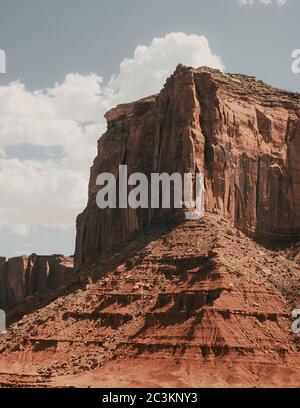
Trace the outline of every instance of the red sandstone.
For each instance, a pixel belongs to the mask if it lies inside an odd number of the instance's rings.
[[[13,323],[0,340],[0,386],[16,386],[55,387],[59,386],[176,387],[278,387],[299,386],[300,378],[299,335],[292,333],[291,311],[299,305],[300,270],[298,241],[300,230],[299,148],[300,128],[300,95],[275,89],[251,77],[240,75],[228,75],[206,68],[195,69],[179,66],[159,94],[130,104],[120,106],[107,113],[108,130],[99,140],[99,151],[91,171],[88,206],[77,220],[76,271],[45,294],[36,293],[32,303],[25,302],[12,305],[9,312]],[[96,205],[96,176],[103,171],[117,172],[119,164],[127,164],[131,172],[204,172],[206,179],[206,214],[202,222],[182,221],[182,212],[170,210],[99,210]],[[17,298],[24,292],[17,281],[14,285]],[[267,249],[266,243],[274,245],[277,249]]]

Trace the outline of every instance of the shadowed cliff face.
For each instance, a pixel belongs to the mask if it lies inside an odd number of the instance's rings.
[[[47,290],[59,287],[70,275],[73,268],[73,259],[62,255],[40,256],[34,254],[29,257],[25,256],[16,257],[7,260],[4,258],[0,258],[0,308],[7,310],[23,301],[30,296],[43,293]]]
[[[235,226],[253,237],[274,242],[288,241],[300,236],[300,162],[299,158],[300,140],[300,95],[273,88],[252,77],[241,75],[229,75],[206,68],[193,69],[179,65],[173,75],[169,78],[160,94],[129,104],[121,105],[107,113],[108,130],[99,140],[98,153],[91,170],[88,205],[77,221],[77,235],[75,265],[80,266],[89,258],[111,249],[113,245],[127,239],[136,230],[158,218],[165,220],[182,217],[182,212],[171,210],[131,209],[99,210],[96,205],[96,178],[100,172],[112,172],[117,178],[119,164],[126,164],[130,173],[138,171],[150,176],[151,172],[185,173],[205,172],[206,208],[218,212],[234,222]]]

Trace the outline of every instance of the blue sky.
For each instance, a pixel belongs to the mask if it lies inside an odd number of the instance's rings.
[[[103,113],[117,102],[128,101],[158,91],[179,61],[191,65],[208,65],[223,68],[228,72],[238,72],[254,75],[272,85],[300,92],[300,76],[291,72],[291,52],[300,47],[300,1],[288,0],[284,5],[277,1],[201,0],[108,0],[80,0],[0,0],[0,48],[5,51],[7,59],[7,75],[0,74],[0,255],[11,256],[26,253],[72,253],[74,249],[74,228],[76,214],[84,208],[87,198],[87,184],[89,168],[96,153],[96,142],[105,128]]]
[[[248,72],[276,85],[291,89],[300,88],[299,80],[290,73],[290,51],[299,47],[299,29],[300,1],[290,0],[280,8],[275,1],[266,6],[258,0],[252,5],[240,6],[238,0],[155,0],[148,1],[138,0],[88,0],[83,3],[81,0],[0,0],[0,47],[6,50],[8,59],[8,76],[0,82],[20,79],[29,89],[39,89],[64,79],[65,75],[70,72],[79,72],[83,74],[98,72],[108,79],[112,73],[118,73],[120,61],[131,55],[138,44],[149,44],[154,37],[162,37],[169,33],[181,31],[187,34],[205,35],[215,53],[222,57],[228,71]]]

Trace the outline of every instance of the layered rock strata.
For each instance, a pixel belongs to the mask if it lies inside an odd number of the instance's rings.
[[[112,256],[96,259],[81,270],[81,286],[14,324],[0,339],[0,385],[5,386],[40,386],[143,387],[256,386],[298,386],[300,380],[298,338],[291,330],[292,324],[291,311],[299,298],[300,266],[276,252],[265,249],[230,226],[227,221],[216,215],[207,214],[202,224],[192,221],[170,227],[151,227],[133,241],[117,249]]]

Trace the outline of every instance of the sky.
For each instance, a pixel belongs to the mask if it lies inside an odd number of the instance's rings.
[[[300,48],[300,0],[118,0],[25,0],[0,0],[0,48],[6,55],[6,74],[0,73],[0,255],[8,257],[33,253],[46,254],[57,253],[72,254],[74,250],[76,216],[86,205],[89,170],[96,153],[96,142],[105,130],[104,113],[118,103],[131,101],[159,91],[178,63],[193,66],[207,65],[228,72],[249,74],[278,87],[300,92],[300,75],[292,72],[292,51]]]

